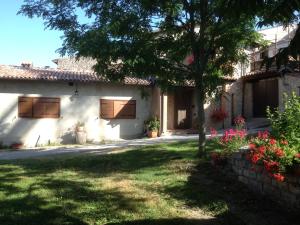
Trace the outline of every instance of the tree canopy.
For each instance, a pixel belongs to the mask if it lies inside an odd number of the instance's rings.
[[[273,1],[209,0],[111,0],[26,0],[19,12],[30,17],[38,16],[43,18],[48,28],[62,30],[64,34],[64,42],[60,52],[64,54],[74,54],[80,57],[93,57],[97,62],[95,69],[99,74],[104,75],[111,79],[122,79],[126,76],[145,77],[153,77],[162,85],[167,86],[175,82],[179,84],[187,80],[194,80],[197,92],[199,127],[199,150],[203,152],[205,140],[204,111],[203,104],[207,93],[214,90],[220,77],[232,74],[235,63],[246,59],[245,48],[261,41],[260,35],[255,31],[257,16],[256,9],[260,13],[264,12],[259,7]],[[83,21],[79,14],[84,14],[88,19]],[[185,60],[188,55],[190,60]]]

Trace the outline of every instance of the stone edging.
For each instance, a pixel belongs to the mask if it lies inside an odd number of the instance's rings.
[[[252,164],[247,160],[246,155],[249,149],[244,148],[237,152],[233,153],[228,162],[228,165],[235,175],[237,175],[239,181],[247,185],[250,189],[263,195],[267,196],[283,205],[283,206],[288,208],[294,210],[300,209],[300,177],[287,176],[284,182],[280,182],[274,179],[267,174],[262,166],[257,166]]]

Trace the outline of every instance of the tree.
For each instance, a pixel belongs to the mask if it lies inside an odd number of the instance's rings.
[[[97,60],[95,71],[112,79],[122,80],[124,76],[149,77],[154,77],[160,85],[168,86],[176,83],[180,84],[186,80],[194,80],[197,93],[199,133],[199,155],[203,154],[205,146],[205,131],[204,104],[207,94],[215,90],[217,81],[223,76],[232,74],[234,69],[233,65],[246,57],[244,49],[260,39],[259,35],[255,32],[255,15],[243,11],[241,7],[235,12],[227,7],[237,7],[229,0],[176,0],[171,1],[161,0],[56,0],[26,0],[19,12],[30,17],[38,16],[44,19],[47,27],[64,31],[64,43],[59,53],[93,58]],[[188,65],[183,62],[187,55],[193,56],[192,62]],[[90,19],[84,21],[78,16],[83,13]]]

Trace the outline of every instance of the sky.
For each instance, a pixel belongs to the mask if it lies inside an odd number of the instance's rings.
[[[42,20],[38,18],[31,19],[22,15],[16,15],[22,4],[22,0],[0,0],[0,65],[20,65],[22,61],[31,61],[35,67],[40,67],[49,66],[55,68],[56,65],[52,62],[52,60],[61,56],[55,51],[62,46],[62,41],[61,36],[64,34],[60,31],[46,30]]]

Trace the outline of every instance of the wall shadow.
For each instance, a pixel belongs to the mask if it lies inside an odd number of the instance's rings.
[[[266,197],[258,195],[247,188],[247,186],[230,177],[225,175],[215,168],[207,161],[203,160],[197,166],[191,173],[188,180],[184,186],[176,186],[164,189],[165,192],[174,198],[185,201],[188,206],[195,207],[200,207],[216,213],[220,212],[225,204],[228,209],[221,216],[222,220],[231,222],[227,224],[240,224],[263,225],[299,225],[298,216],[296,213],[288,211],[277,204],[277,203]]]

